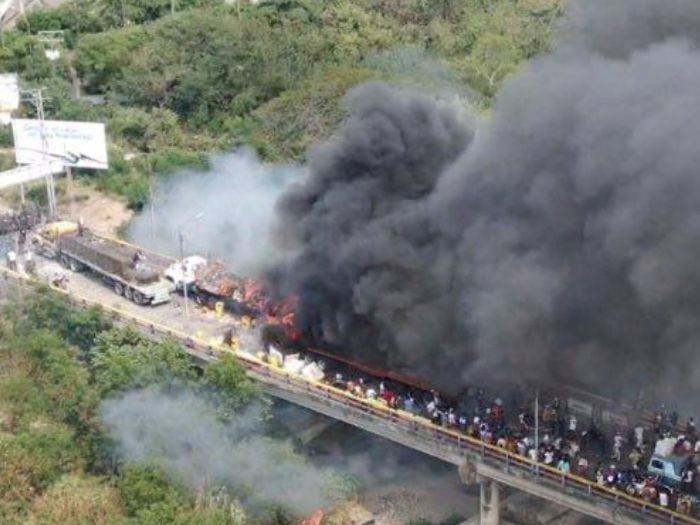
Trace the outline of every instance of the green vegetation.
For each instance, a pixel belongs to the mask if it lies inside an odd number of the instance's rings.
[[[115,463],[113,446],[101,428],[97,415],[101,401],[140,386],[186,387],[214,401],[224,421],[231,416],[231,411],[259,398],[260,393],[232,358],[209,367],[203,377],[196,373],[182,349],[172,342],[153,343],[131,329],[111,327],[98,309],[74,310],[62,297],[46,289],[24,292],[24,298],[4,303],[0,320],[0,493],[0,522],[4,524],[123,524],[242,525],[251,521],[239,506],[220,494],[195,494],[169,477],[156,465],[133,463],[126,466]]]
[[[562,0],[264,0],[255,5],[230,5],[220,0],[177,0],[178,13],[170,15],[170,0],[73,0],[54,10],[32,11],[15,31],[8,32],[0,49],[0,69],[19,72],[24,84],[48,87],[47,115],[52,118],[99,120],[108,123],[112,166],[107,176],[94,177],[100,189],[122,195],[132,208],[141,208],[149,196],[149,173],[166,173],[180,167],[206,165],[207,153],[228,149],[244,143],[253,145],[265,160],[301,160],[310,145],[329,136],[344,116],[341,101],[348,88],[371,79],[418,86],[431,91],[465,95],[475,107],[486,108],[504,80],[527,59],[547,49]],[[64,30],[65,52],[53,67],[45,57],[37,33],[44,30]],[[84,94],[104,96],[104,104],[91,105],[86,98],[74,99],[77,84]]]

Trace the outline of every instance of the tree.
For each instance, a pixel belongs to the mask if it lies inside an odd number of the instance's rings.
[[[249,403],[260,396],[261,392],[260,388],[247,377],[245,371],[232,355],[224,355],[218,362],[208,365],[204,372],[203,386],[219,404],[229,410],[236,410]]]
[[[101,397],[130,389],[134,389],[156,384],[167,386],[172,384],[185,383],[194,379],[196,375],[189,357],[178,344],[172,341],[156,342],[148,340],[131,329],[116,328],[100,335],[91,353],[92,367],[95,383]]]
[[[66,297],[46,287],[40,287],[25,300],[24,305],[28,324],[32,327],[43,328],[57,333],[71,344],[75,345],[85,353],[94,343],[98,334],[107,329],[109,325],[104,318],[100,308],[94,306],[84,310],[79,310],[72,307]]]
[[[150,509],[154,508],[161,514],[165,513],[171,515],[174,521],[177,509],[184,503],[185,499],[182,488],[172,483],[166,474],[155,465],[139,464],[125,466],[121,471],[117,484],[126,512],[129,516],[141,516]]]
[[[0,489],[0,511],[10,513],[23,510],[31,499],[42,492],[63,475],[79,467],[80,461],[79,452],[73,445],[73,433],[66,426],[53,424],[47,421],[36,420],[30,429],[13,436],[0,435]]]

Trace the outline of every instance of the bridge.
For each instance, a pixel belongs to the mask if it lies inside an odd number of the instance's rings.
[[[479,483],[481,487],[481,525],[495,525],[499,523],[500,498],[503,487],[513,488],[611,524],[623,525],[674,524],[700,525],[700,520],[602,486],[582,477],[565,473],[465,435],[452,429],[434,425],[429,419],[405,411],[388,408],[384,402],[359,398],[346,391],[321,382],[312,381],[262,361],[253,354],[236,350],[235,355],[250,377],[262,384],[268,394],[354,426],[456,466],[463,482],[469,484]],[[171,338],[179,341],[198,365],[205,366],[234,351],[222,343],[217,335],[225,326],[211,314],[198,313],[191,316],[176,302],[170,310],[165,307],[141,307],[113,294],[94,279],[82,274],[71,274],[68,289],[52,287],[79,307],[99,306],[114,323],[133,326],[154,339]],[[38,281],[25,274],[0,266],[0,279],[18,285],[20,290],[37,285]]]

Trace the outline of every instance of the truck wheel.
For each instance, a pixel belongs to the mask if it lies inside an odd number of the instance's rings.
[[[139,292],[135,291],[133,294],[133,302],[138,305],[144,305],[146,304],[146,300],[144,296],[144,295]]]
[[[83,269],[81,263],[71,258],[69,262],[70,266],[70,270],[77,273],[81,271]]]
[[[124,293],[124,286],[119,282],[115,282],[113,286],[113,289],[116,294],[120,296],[122,296]]]
[[[124,295],[127,300],[133,300],[133,290],[129,287],[125,287],[124,291]]]
[[[204,297],[198,294],[194,297],[196,303],[200,306],[206,306],[206,301]]]
[[[60,257],[60,261],[63,267],[64,266],[66,268],[70,268],[71,264],[69,257],[64,254],[63,253]]]

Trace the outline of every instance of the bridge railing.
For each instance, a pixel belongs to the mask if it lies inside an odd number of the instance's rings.
[[[461,433],[453,429],[436,425],[426,418],[403,410],[391,409],[382,401],[360,398],[349,392],[324,383],[307,379],[272,365],[242,351],[235,352],[222,344],[211,344],[178,330],[110,305],[105,305],[76,293],[42,283],[24,275],[0,266],[0,272],[4,277],[31,284],[47,286],[64,295],[75,305],[81,307],[99,306],[114,320],[136,324],[148,333],[178,339],[187,349],[188,353],[202,360],[211,362],[216,361],[219,355],[234,354],[252,376],[271,382],[282,388],[294,389],[322,401],[331,401],[385,423],[390,423],[438,448],[447,448],[471,459],[478,457],[485,462],[498,465],[506,471],[512,471],[547,484],[551,487],[589,497],[601,499],[621,510],[627,510],[671,524],[700,525],[700,520],[596,483],[583,477],[564,472]]]

